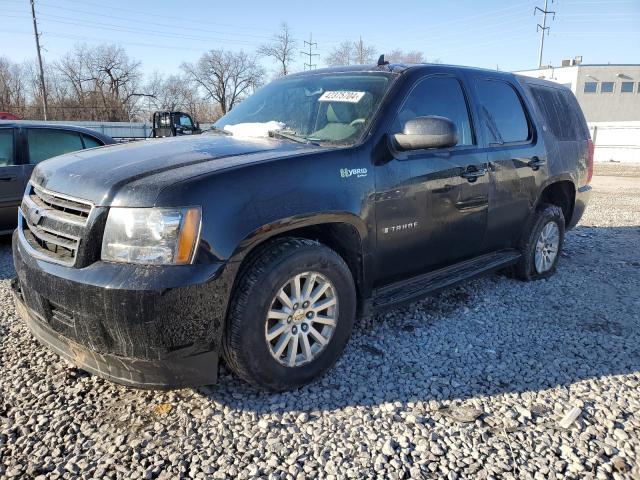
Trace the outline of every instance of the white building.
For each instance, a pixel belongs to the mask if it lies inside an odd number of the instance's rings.
[[[573,60],[564,60],[559,67],[549,66],[539,69],[514,72],[519,74],[554,81],[570,88],[576,96],[588,122],[595,148],[595,161],[640,162],[640,64],[582,64],[580,56]]]

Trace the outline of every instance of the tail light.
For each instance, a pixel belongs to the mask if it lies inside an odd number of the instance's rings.
[[[586,184],[590,183],[592,179],[594,166],[594,145],[592,139],[588,139],[588,150],[587,169],[587,173]]]

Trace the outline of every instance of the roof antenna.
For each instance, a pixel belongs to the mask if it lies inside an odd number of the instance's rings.
[[[384,55],[383,53],[379,58],[377,64],[377,66],[381,66],[388,65],[389,63],[389,62],[385,60]]]

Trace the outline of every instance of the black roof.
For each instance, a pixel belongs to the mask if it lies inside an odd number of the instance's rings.
[[[116,143],[114,139],[95,130],[79,126],[54,123],[51,123],[44,121],[14,120],[0,120],[0,127],[45,127],[51,129],[72,131],[89,135],[97,138],[107,144]]]
[[[286,78],[292,77],[330,73],[367,72],[382,72],[402,74],[411,70],[422,69],[426,70],[435,67],[457,70],[469,70],[477,72],[484,72],[493,76],[500,76],[513,77],[512,72],[501,71],[475,67],[455,65],[422,63],[418,64],[393,63],[382,65],[373,64],[363,65],[355,65],[331,67],[304,71],[288,75]]]

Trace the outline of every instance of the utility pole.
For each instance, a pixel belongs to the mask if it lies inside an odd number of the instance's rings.
[[[42,60],[41,55],[41,50],[37,25],[35,10],[34,0],[30,0],[31,6],[33,23],[35,39],[37,48],[37,55],[39,66],[41,87],[42,91],[43,99],[43,108],[44,120],[47,121],[47,96],[44,76]]]
[[[542,13],[543,19],[542,25],[538,24],[536,31],[540,31],[540,39],[539,56],[538,63],[540,69],[542,66],[542,59],[544,44],[545,30],[548,36],[550,28],[546,23],[548,14],[552,14],[555,20],[555,11],[548,10],[548,0],[545,0],[544,9],[540,9],[537,5],[534,10],[534,14],[535,16],[539,10]],[[551,0],[553,4],[554,0]]]
[[[313,52],[312,48],[317,48],[317,43],[312,41],[312,34],[310,33],[309,41],[304,40],[304,45],[310,47],[308,52],[304,51],[300,52],[304,55],[308,57],[309,63],[304,62],[304,68],[308,67],[309,70],[314,69],[318,66],[312,62],[313,56],[319,56],[319,54]]]

